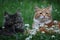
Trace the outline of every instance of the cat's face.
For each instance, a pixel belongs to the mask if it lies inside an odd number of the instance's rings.
[[[43,8],[42,9],[37,7],[36,6],[35,13],[35,18],[38,19],[38,18],[43,19],[50,19],[51,17],[51,10],[52,8],[51,7]]]
[[[17,12],[14,14],[10,14],[7,12],[5,12],[4,16],[5,20],[5,23],[9,24],[8,25],[12,24],[10,25],[18,24],[19,22],[19,24],[23,22],[22,19],[21,15],[19,15],[21,14]]]
[[[9,24],[14,24],[14,22],[16,19],[17,15],[16,14],[12,15],[6,12],[5,11],[4,18],[5,16],[5,21]]]

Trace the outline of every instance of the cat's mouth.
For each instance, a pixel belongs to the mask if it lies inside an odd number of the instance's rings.
[[[37,19],[40,20],[42,22],[44,22],[51,19],[50,18],[50,17],[45,16],[41,16]]]
[[[46,16],[41,16],[38,18],[43,19],[48,19],[50,17]]]

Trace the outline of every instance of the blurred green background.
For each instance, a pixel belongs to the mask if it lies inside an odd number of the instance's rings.
[[[20,9],[21,12],[24,20],[24,23],[27,23],[31,25],[33,20],[34,13],[34,9],[36,5],[37,5],[37,6],[42,8],[43,7],[49,7],[47,6],[52,5],[52,9],[53,7],[52,11],[52,15],[54,20],[60,20],[60,0],[0,0],[0,26],[4,25],[3,24],[4,16],[3,18],[4,14],[3,16],[4,12],[5,11],[6,11],[10,13],[11,15],[13,13],[14,14],[17,9]]]
[[[32,25],[32,22],[33,22],[33,16],[34,16],[34,9],[37,4],[38,7],[44,8],[43,7],[48,7],[49,5],[52,5],[52,17],[53,17],[53,20],[58,20],[59,21],[60,20],[60,0],[0,0],[0,27],[2,27],[3,26],[3,20],[4,20],[4,11],[6,11],[9,12],[11,15],[12,13],[14,14],[17,9],[20,9],[21,14],[22,13],[22,17],[23,17],[25,25],[27,23],[30,24],[30,27]],[[2,36],[2,37],[0,37],[0,40],[15,40],[15,37],[6,37],[5,35],[4,37]],[[46,36],[46,40],[50,40],[50,39],[48,39],[49,36],[44,35]],[[25,36],[24,37],[20,37],[20,40],[24,39]],[[60,38],[57,36],[57,38],[56,38],[57,40],[60,40],[58,38]],[[39,40],[37,38],[33,40]],[[51,40],[55,40],[55,39],[51,39]],[[6,39],[6,38],[8,38]],[[37,37],[38,37],[38,36]],[[3,38],[2,37],[3,37]]]

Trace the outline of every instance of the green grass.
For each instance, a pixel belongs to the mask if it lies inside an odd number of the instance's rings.
[[[60,10],[60,6],[58,4],[59,2],[57,1],[51,1],[53,2],[48,1],[44,1],[40,0],[42,1],[37,0],[33,1],[35,0],[32,1],[28,0],[23,1],[21,0],[1,0],[0,3],[1,3],[0,6],[1,4],[0,9],[0,26],[2,26],[3,17],[4,15],[3,16],[4,12],[4,11],[8,11],[10,14],[14,14],[17,9],[21,9],[20,10],[22,14],[23,20],[24,18],[24,23],[27,23],[31,25],[33,20],[34,13],[34,9],[36,5],[42,8],[42,6],[45,7],[49,6],[51,3],[53,8],[52,12],[53,16],[52,14],[53,18],[53,19],[58,20],[60,20],[59,17],[60,19],[60,14],[59,16]],[[56,8],[57,10],[55,13]],[[58,12],[59,12],[59,13],[58,14]],[[57,2],[58,2],[58,3],[57,3]]]
[[[4,11],[8,11],[10,14],[14,14],[17,9],[20,9],[20,11],[22,14],[23,20],[24,18],[24,22],[26,25],[26,23],[30,24],[30,28],[31,27],[33,20],[34,12],[34,8],[36,5],[42,8],[42,5],[44,7],[48,7],[46,6],[52,5],[52,14],[53,20],[60,20],[60,1],[58,0],[51,0],[53,1],[49,0],[44,0],[46,1],[40,0],[41,1],[37,0],[0,0],[0,27],[4,26],[3,25],[4,15]],[[2,37],[4,36],[0,37],[1,40],[15,40],[17,38],[13,37],[12,38],[9,36],[10,37],[6,36]],[[27,35],[24,36],[24,34],[21,38],[19,35],[20,38],[24,40],[24,39],[26,36]],[[48,37],[47,35],[47,37],[46,40],[48,40],[50,39],[47,39]],[[37,36],[36,40],[37,40],[38,36]],[[54,10],[58,9],[57,10],[57,11]],[[8,38],[7,39],[7,37],[8,37]],[[34,39],[33,38],[33,40],[34,40]],[[52,38],[52,40],[53,40],[53,39]]]

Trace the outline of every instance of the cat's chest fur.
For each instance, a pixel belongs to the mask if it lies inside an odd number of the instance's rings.
[[[34,17],[34,23],[36,23],[40,26],[48,25],[49,27],[49,23],[51,26],[53,22],[51,22],[53,21],[48,19],[44,20],[36,19]]]

